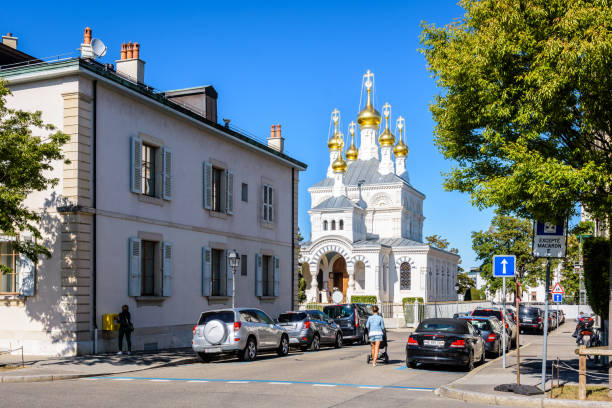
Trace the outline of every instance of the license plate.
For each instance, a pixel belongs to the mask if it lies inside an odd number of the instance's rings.
[[[444,343],[446,343],[442,340],[424,340],[423,343],[426,346],[444,346]]]
[[[217,353],[221,352],[221,348],[219,347],[215,348],[209,348],[205,349],[205,353]]]

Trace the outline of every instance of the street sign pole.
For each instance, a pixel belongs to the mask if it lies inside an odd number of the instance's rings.
[[[517,277],[516,280],[515,305],[516,311],[516,325],[517,329],[516,334],[516,355],[517,377],[517,385],[520,385],[520,326],[519,313],[520,313],[519,309],[520,305],[519,306],[520,285],[519,280]]]
[[[506,366],[506,345],[507,341],[506,338],[507,334],[506,327],[505,327],[507,323],[505,320],[506,312],[506,278],[504,275],[503,280],[503,305],[502,314],[503,336],[503,367],[505,370]]]
[[[541,387],[544,392],[545,390],[546,375],[547,357],[547,351],[548,317],[549,313],[550,275],[550,257],[547,257],[546,268],[545,291],[545,313],[544,317],[543,340],[543,348],[541,380]]]

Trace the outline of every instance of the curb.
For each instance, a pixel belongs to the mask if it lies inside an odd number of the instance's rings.
[[[80,374],[60,374],[38,375],[12,376],[0,376],[0,383],[21,383],[38,382],[55,381],[73,379],[104,376],[135,372],[158,368],[182,365],[198,362],[199,360],[194,357],[189,357],[177,361],[150,366],[139,369],[111,372],[98,373]]]
[[[445,398],[449,398],[471,403],[480,403],[492,405],[503,406],[537,407],[537,408],[560,407],[612,407],[612,403],[601,401],[587,401],[560,399],[552,399],[537,397],[511,396],[492,394],[470,391],[466,391],[454,388],[444,386],[436,389],[435,394]]]

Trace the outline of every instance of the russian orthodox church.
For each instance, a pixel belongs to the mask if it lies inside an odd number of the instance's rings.
[[[342,292],[343,302],[350,302],[352,295],[374,295],[379,302],[401,303],[405,297],[420,297],[428,301],[457,300],[455,288],[459,256],[423,243],[423,202],[426,196],[411,185],[406,168],[406,161],[409,150],[404,140],[405,122],[401,115],[396,122],[397,139],[391,128],[391,107],[387,102],[382,108],[385,126],[380,130],[382,117],[373,104],[374,75],[369,71],[363,76],[367,97],[365,106],[357,115],[360,144],[358,149],[355,142],[356,123],[349,123],[350,145],[345,149],[345,140],[340,128],[340,112],[336,109],[332,112],[333,134],[327,139],[330,156],[326,177],[308,189],[312,204],[309,212],[311,224],[311,240],[301,245],[300,260],[302,273],[307,283],[306,293],[308,302],[330,302],[332,292]]]

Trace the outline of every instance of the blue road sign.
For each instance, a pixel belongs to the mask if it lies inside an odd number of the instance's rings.
[[[516,259],[514,255],[495,255],[493,258],[493,277],[515,277],[515,271]]]
[[[560,294],[553,294],[553,302],[557,303],[561,303],[562,301],[562,296],[564,295]]]

